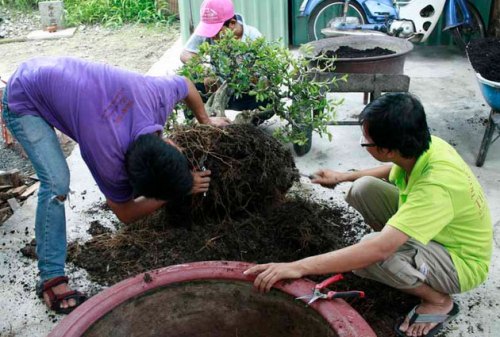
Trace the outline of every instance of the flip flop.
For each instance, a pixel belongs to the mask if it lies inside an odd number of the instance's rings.
[[[445,327],[447,323],[455,318],[459,313],[459,306],[454,302],[451,310],[446,314],[421,314],[415,313],[418,305],[413,308],[407,315],[409,319],[409,324],[410,326],[415,323],[438,323],[435,327],[430,330],[426,335],[422,335],[421,337],[433,337]],[[404,321],[405,317],[398,319],[394,327],[394,330],[397,336],[404,337],[408,337],[405,332],[401,331],[399,328]]]

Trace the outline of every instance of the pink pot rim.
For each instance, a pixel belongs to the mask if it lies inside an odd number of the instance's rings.
[[[94,296],[81,305],[59,323],[47,337],[77,337],[85,333],[90,327],[107,313],[132,297],[138,296],[153,289],[173,283],[185,282],[208,279],[231,280],[253,282],[254,276],[242,274],[245,270],[255,264],[235,261],[204,261],[170,266],[146,272],[120,282]],[[326,320],[339,337],[376,337],[375,333],[364,319],[348,303],[341,299],[314,302],[310,307],[315,310]],[[310,280],[303,278],[291,281],[279,282],[273,287],[295,298],[311,292],[315,284]],[[147,273],[151,277],[144,277]]]

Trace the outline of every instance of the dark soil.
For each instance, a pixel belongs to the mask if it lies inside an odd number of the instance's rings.
[[[500,39],[496,38],[486,38],[482,39],[478,39],[471,41],[467,47],[467,54],[474,70],[480,74],[485,79],[496,82],[500,82]]]
[[[342,46],[335,50],[329,50],[321,52],[318,56],[325,56],[329,58],[339,58],[343,59],[350,58],[360,58],[373,57],[387,55],[395,54],[396,52],[388,49],[377,47],[369,49],[365,49],[361,50],[357,49],[347,46]]]
[[[89,229],[86,231],[94,237],[95,236],[101,235],[107,233],[111,233],[111,229],[108,228],[103,226],[98,220],[91,221]]]

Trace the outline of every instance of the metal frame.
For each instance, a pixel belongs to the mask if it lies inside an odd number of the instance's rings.
[[[330,84],[329,88],[329,92],[362,92],[368,94],[370,102],[379,97],[384,93],[389,92],[409,92],[410,77],[406,75],[400,74],[396,75],[392,74],[366,74],[348,73],[348,81],[340,81]],[[315,72],[310,74],[311,80],[322,81],[327,81],[333,78],[340,78],[346,74],[341,73],[323,72]],[[359,125],[359,121],[332,121],[326,125]],[[365,103],[367,103],[367,99],[365,99]]]
[[[490,145],[494,143],[500,136],[500,111],[494,110],[492,109],[490,112],[489,118],[480,148],[476,161],[476,166],[480,167],[484,164]],[[497,136],[492,140],[495,133],[495,129],[498,132]]]

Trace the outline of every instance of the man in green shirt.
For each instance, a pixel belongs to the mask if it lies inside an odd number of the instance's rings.
[[[365,220],[375,231],[356,244],[339,250],[289,263],[273,263],[254,266],[244,273],[256,274],[255,285],[260,291],[268,291],[274,283],[282,279],[299,278],[305,275],[321,274],[352,271],[359,276],[375,280],[419,297],[422,301],[407,316],[396,323],[395,332],[400,336],[434,336],[444,325],[458,314],[459,308],[450,295],[467,291],[480,285],[487,277],[492,250],[492,227],[489,210],[481,187],[469,167],[452,147],[441,139],[430,135],[423,106],[413,95],[406,93],[385,94],[367,106],[360,115],[362,130],[361,144],[376,160],[393,164],[354,172],[337,172],[325,169],[315,173],[316,178],[311,181],[326,187],[332,187],[341,182],[354,182],[346,198],[347,202],[361,213]]]

